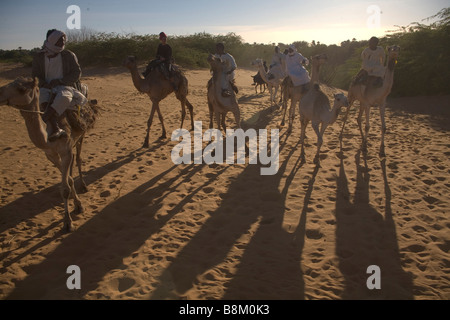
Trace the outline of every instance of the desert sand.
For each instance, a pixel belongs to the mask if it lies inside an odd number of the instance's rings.
[[[135,90],[128,70],[122,67],[99,68],[84,68],[82,81],[89,86],[91,99],[98,99],[102,112],[95,127],[86,137],[83,149],[84,169],[88,192],[80,195],[86,213],[74,216],[75,230],[71,233],[62,233],[63,206],[59,191],[60,175],[40,150],[33,146],[26,132],[24,121],[17,110],[3,105],[0,121],[0,299],[169,299],[208,300],[212,299],[251,300],[382,299],[450,299],[450,219],[448,215],[450,202],[450,96],[389,99],[387,109],[386,160],[379,160],[380,117],[377,108],[372,109],[368,153],[360,152],[361,139],[356,121],[356,106],[351,111],[341,149],[338,137],[343,115],[326,130],[321,153],[321,167],[314,165],[316,136],[311,127],[307,129],[306,163],[300,163],[300,123],[297,115],[292,133],[287,135],[285,127],[280,130],[280,167],[277,175],[261,176],[260,165],[195,164],[174,166],[169,153],[177,143],[170,140],[171,133],[180,127],[181,109],[173,94],[161,102],[168,137],[160,141],[161,127],[156,116],[152,127],[149,148],[142,148],[150,106],[149,97]],[[257,70],[241,68],[237,72],[238,96],[244,128],[277,129],[282,116],[281,109],[271,109],[268,92],[256,94],[251,77]],[[208,128],[209,117],[206,96],[206,84],[210,76],[209,70],[186,70],[190,90],[189,99],[194,106],[195,121],[203,121],[203,131]],[[0,85],[4,85],[21,75],[30,75],[30,68],[5,64],[0,66]],[[78,265],[81,271],[81,290],[69,290],[66,285],[67,266]],[[381,270],[381,289],[369,290],[366,283],[369,275],[366,268],[376,264]],[[339,90],[322,86],[330,97]],[[234,119],[229,113],[227,127],[235,128]],[[183,127],[190,130],[189,115]]]

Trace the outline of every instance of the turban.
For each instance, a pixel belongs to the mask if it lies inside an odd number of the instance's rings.
[[[56,44],[59,40],[61,37],[66,36],[64,32],[58,30],[54,30],[48,37],[44,42],[44,46],[43,48],[47,55],[52,55],[57,54],[64,50],[64,43],[62,47],[56,46]]]

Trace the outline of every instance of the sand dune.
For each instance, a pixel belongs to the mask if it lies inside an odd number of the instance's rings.
[[[98,122],[85,140],[83,153],[85,178],[90,191],[80,196],[87,212],[74,217],[75,231],[69,234],[61,233],[63,208],[59,192],[59,173],[46,159],[43,153],[32,145],[20,114],[12,108],[3,105],[0,123],[0,202],[0,299],[402,299],[450,299],[449,209],[450,181],[449,97],[390,98],[387,111],[386,160],[381,162],[378,156],[380,125],[378,110],[372,109],[368,153],[359,152],[360,138],[353,109],[347,125],[341,152],[338,136],[342,118],[327,129],[321,151],[321,168],[313,165],[316,137],[311,127],[307,131],[306,164],[300,163],[300,125],[297,117],[293,131],[289,136],[284,127],[280,132],[280,168],[275,176],[261,176],[259,165],[174,165],[169,154],[177,142],[158,140],[162,130],[157,118],[153,122],[149,149],[142,149],[150,106],[148,97],[135,91],[128,71],[121,68],[93,68],[84,70],[83,81],[89,85],[91,97],[99,100],[102,112]],[[282,116],[281,110],[270,110],[269,94],[255,94],[251,76],[257,71],[241,69],[236,73],[244,128],[277,128]],[[209,118],[205,95],[209,70],[189,70],[190,100],[194,106],[195,120],[203,120],[203,130],[207,129]],[[173,94],[160,104],[169,136],[180,125],[181,109]],[[19,76],[30,74],[30,70],[19,66],[1,65],[0,86]],[[71,265],[80,266],[82,283],[80,290],[68,290],[66,268]],[[381,268],[381,290],[369,290],[366,284],[370,264]],[[226,124],[234,129],[234,120],[230,113]],[[339,90],[323,87],[329,96]]]

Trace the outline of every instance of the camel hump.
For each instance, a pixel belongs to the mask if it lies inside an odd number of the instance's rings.
[[[81,131],[85,132],[93,128],[96,121],[100,113],[100,108],[97,100],[94,99],[89,101],[89,102],[82,106],[78,106],[76,110],[67,109],[65,113],[68,122],[70,126],[73,130]]]

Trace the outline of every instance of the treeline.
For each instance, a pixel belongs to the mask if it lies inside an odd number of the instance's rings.
[[[449,94],[450,72],[450,33],[449,26],[450,8],[445,8],[428,20],[437,19],[437,22],[429,24],[414,23],[405,27],[401,27],[380,39],[380,45],[384,47],[395,44],[400,46],[401,50],[395,74],[392,95],[403,96]],[[159,42],[158,35],[145,35],[106,33],[100,33],[86,28],[78,31],[69,31],[67,48],[76,53],[82,66],[101,65],[120,65],[126,56],[135,55],[142,64],[154,58]],[[275,46],[278,45],[282,51],[291,44],[271,44],[245,43],[241,37],[235,33],[229,33],[225,35],[214,35],[202,32],[186,36],[169,36],[168,42],[172,46],[176,63],[184,68],[208,68],[207,57],[209,53],[214,53],[216,43],[221,42],[225,44],[226,50],[234,56],[239,68],[251,68],[251,62],[257,58],[262,58],[270,65]],[[343,42],[339,45],[326,45],[314,41],[310,43],[303,41],[294,42],[299,52],[308,58],[316,54],[323,53],[328,54],[328,63],[321,68],[320,78],[322,82],[347,91],[351,78],[357,73],[361,65],[361,53],[368,45],[368,39],[359,42],[354,39]],[[11,61],[31,64],[32,56],[38,49],[28,50],[19,49],[6,51],[0,49],[0,61]]]

